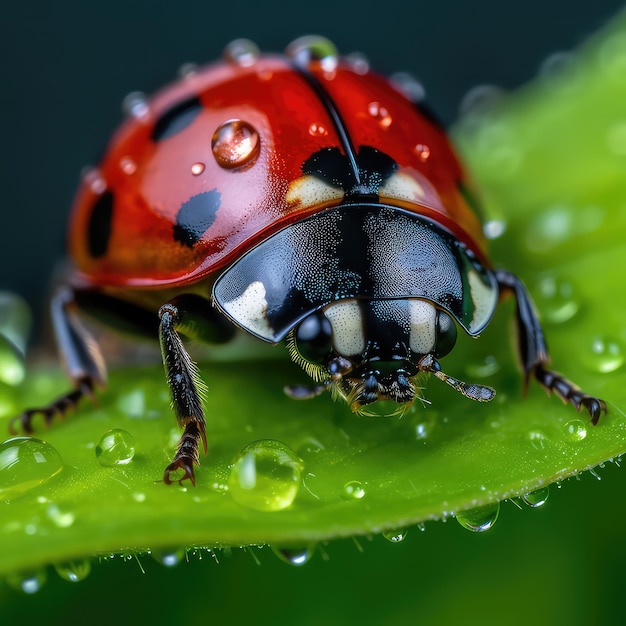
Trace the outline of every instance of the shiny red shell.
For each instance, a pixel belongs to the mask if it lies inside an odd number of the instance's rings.
[[[114,135],[98,168],[86,174],[76,197],[69,235],[70,254],[75,267],[75,282],[85,286],[120,288],[156,288],[181,287],[205,278],[284,226],[342,201],[341,193],[329,196],[308,193],[302,165],[314,152],[343,145],[327,107],[286,56],[261,56],[248,66],[226,61],[202,67],[138,104],[136,114],[128,117]],[[335,103],[353,146],[371,146],[394,159],[408,186],[400,191],[380,189],[379,200],[434,219],[484,259],[484,242],[480,225],[459,188],[464,175],[443,130],[387,79],[340,59],[332,71],[312,60],[308,69]],[[180,210],[193,197],[206,192],[218,192],[219,204],[212,223],[193,245],[186,245],[173,236]],[[230,167],[225,165],[216,130],[234,120],[241,120],[253,135]],[[190,124],[157,142],[154,138],[155,126],[188,99],[197,99],[201,105]],[[102,229],[97,251],[90,241],[96,228]]]

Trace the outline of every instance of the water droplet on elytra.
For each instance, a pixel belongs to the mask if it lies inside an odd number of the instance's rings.
[[[499,514],[500,506],[499,502],[489,504],[460,512],[455,516],[461,526],[473,532],[483,532],[489,530],[496,522]]]
[[[408,531],[407,529],[395,529],[391,530],[385,531],[382,534],[385,539],[392,543],[398,543],[402,542],[406,538]]]
[[[120,160],[120,168],[126,175],[130,175],[134,174],[137,170],[137,164],[131,157],[125,157]]]
[[[323,71],[330,73],[334,72],[338,64],[338,53],[336,48],[332,42],[323,37],[315,35],[301,37],[290,43],[286,49],[286,55],[290,57],[297,66],[301,68],[310,68],[313,64],[318,63]]]
[[[30,437],[15,437],[0,444],[0,500],[11,500],[44,483],[61,471],[63,467],[63,462],[60,455],[56,449],[46,442]]]
[[[426,95],[424,86],[418,79],[408,72],[395,72],[390,76],[390,80],[394,87],[399,91],[407,98],[413,102],[418,103],[424,100]]]
[[[11,588],[29,595],[39,592],[47,580],[47,574],[45,568],[42,568],[35,571],[13,573],[6,576],[6,581]]]
[[[54,565],[55,570],[62,579],[74,583],[85,580],[89,575],[91,571],[91,559],[85,558],[86,559],[81,559],[63,562]]]
[[[213,154],[219,166],[226,169],[232,169],[255,163],[260,151],[260,138],[258,133],[252,125],[240,119],[231,119],[220,124],[212,136],[212,148]]]
[[[272,545],[271,548],[274,553],[281,560],[290,565],[297,566],[301,566],[309,562],[313,555],[315,548],[315,543],[310,543],[303,546],[278,546]]]
[[[342,497],[346,500],[359,500],[363,498],[366,494],[365,487],[360,481],[354,480],[346,482],[343,487]]]
[[[200,175],[204,172],[205,168],[205,164],[201,162],[195,162],[191,167],[191,171],[192,175],[196,176]]]
[[[165,567],[171,568],[180,564],[186,557],[186,548],[178,548],[176,549],[164,549],[152,550],[150,554],[154,560]]]
[[[603,373],[608,373],[616,371],[623,366],[625,358],[622,346],[616,341],[602,336],[598,336],[593,339],[589,350],[583,354],[584,362],[591,369]]]
[[[324,136],[328,134],[326,127],[320,124],[316,123],[312,123],[309,127],[309,134],[312,136]]]
[[[128,464],[133,459],[135,452],[135,441],[133,436],[125,430],[121,429],[112,429],[102,436],[95,449],[95,453],[99,463],[103,466],[110,467]]]
[[[573,420],[569,421],[564,425],[563,430],[566,439],[572,442],[577,442],[581,441],[585,439],[587,435],[587,426],[582,420],[578,419]]]
[[[223,53],[223,57],[226,61],[242,67],[247,67],[251,66],[256,62],[260,55],[260,51],[258,47],[252,40],[241,38],[232,41],[226,46]]]
[[[177,73],[180,78],[184,80],[189,79],[196,75],[198,70],[198,64],[193,62],[186,62],[181,65],[178,69]]]
[[[375,101],[369,103],[368,107],[368,111],[369,115],[375,119],[380,127],[384,129],[388,128],[392,123],[392,118],[387,109],[380,103]]]
[[[521,497],[524,503],[533,508],[538,508],[544,505],[547,500],[549,496],[549,486],[546,486],[533,491],[526,494]]]
[[[364,75],[368,73],[370,66],[369,61],[365,54],[361,52],[353,52],[346,55],[345,59],[350,65],[352,70],[356,73],[360,75]]]
[[[147,98],[145,94],[138,91],[129,93],[125,96],[122,102],[122,110],[124,114],[139,121],[144,120],[149,116],[150,110]]]
[[[294,451],[285,444],[275,440],[261,440],[244,447],[232,467],[229,482],[229,490],[234,500],[242,506],[261,511],[279,511],[291,506],[298,492],[304,464]]]

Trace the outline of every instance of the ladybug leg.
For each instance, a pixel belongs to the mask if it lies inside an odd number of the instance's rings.
[[[185,330],[185,311],[177,306],[176,300],[163,305],[159,311],[160,324],[159,329],[159,336],[164,366],[172,400],[172,405],[179,424],[184,430],[172,461],[165,469],[163,479],[166,484],[172,484],[171,473],[181,469],[185,474],[177,481],[181,483],[188,478],[195,486],[194,465],[199,465],[199,443],[202,442],[205,454],[207,449],[205,419],[202,401],[206,388],[199,377],[197,367],[192,361],[183,344],[178,331]]]
[[[51,312],[53,327],[61,358],[75,387],[46,406],[27,410],[11,420],[9,428],[13,435],[17,433],[16,424],[24,432],[29,434],[33,432],[33,418],[41,414],[47,426],[57,416],[63,416],[85,396],[93,397],[93,391],[96,385],[102,387],[106,386],[106,368],[99,348],[95,340],[82,324],[78,316],[74,291],[66,287],[58,291],[51,301]]]
[[[579,411],[583,408],[590,414],[593,425],[597,423],[602,413],[606,413],[607,409],[606,404],[603,400],[587,394],[581,390],[564,376],[548,368],[549,356],[547,345],[539,320],[530,296],[523,283],[513,274],[505,270],[497,270],[495,274],[501,292],[508,292],[513,294],[516,300],[516,319],[518,335],[518,344],[519,354],[525,374],[525,387],[532,373],[539,383],[549,392],[554,392],[565,402],[571,404]]]

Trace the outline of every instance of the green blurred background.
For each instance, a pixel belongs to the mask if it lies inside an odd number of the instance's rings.
[[[532,0],[523,3],[442,1],[435,2],[266,2],[210,3],[137,1],[98,3],[73,2],[55,3],[40,0],[4,6],[0,20],[3,137],[1,174],[4,199],[0,259],[0,288],[20,292],[41,313],[54,262],[62,255],[65,221],[80,168],[94,162],[120,117],[120,99],[133,89],[149,92],[171,79],[181,63],[214,59],[230,39],[250,37],[264,49],[279,50],[300,34],[316,32],[333,39],[342,51],[364,50],[373,66],[385,72],[408,69],[424,83],[431,105],[448,124],[456,118],[461,97],[473,86],[487,83],[513,89],[533,78],[548,55],[575,47],[621,7],[621,1],[576,2]],[[424,532],[411,528],[405,541],[395,546],[380,537],[330,543],[301,569],[281,563],[268,548],[218,555],[219,564],[206,553],[170,570],[145,557],[128,562],[118,559],[95,566],[87,580],[74,585],[61,581],[50,569],[46,586],[35,596],[24,596],[0,584],[0,622],[121,624],[139,621],[156,623],[379,624],[433,623],[584,624],[624,623],[626,611],[624,596],[624,473],[611,464],[599,471],[600,481],[588,474],[552,489],[548,503],[537,511],[504,503],[498,523],[484,535],[472,535],[453,522],[427,524]]]

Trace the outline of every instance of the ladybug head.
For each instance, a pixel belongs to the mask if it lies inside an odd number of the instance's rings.
[[[379,401],[390,400],[401,406],[409,406],[417,396],[420,388],[416,380],[419,372],[430,372],[469,398],[479,401],[489,401],[496,394],[490,387],[468,384],[448,376],[441,371],[437,359],[449,353],[455,345],[457,335],[456,324],[448,313],[421,299],[401,299],[371,300],[346,299],[337,301],[306,317],[291,333],[289,343],[291,355],[316,381],[331,385],[331,389],[350,404],[353,411],[362,412],[364,406]]]

